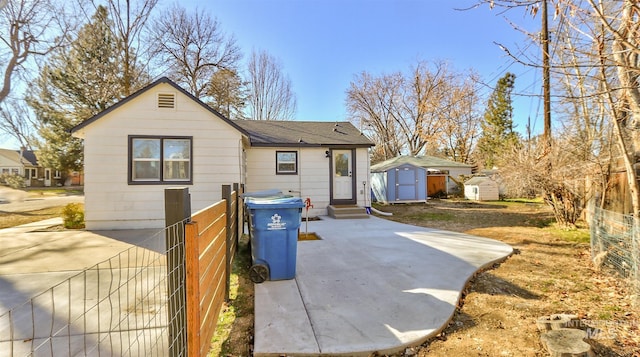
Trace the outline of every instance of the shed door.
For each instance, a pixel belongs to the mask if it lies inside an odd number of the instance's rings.
[[[403,167],[395,169],[396,173],[396,201],[409,200],[417,200],[417,180],[418,182],[417,174],[415,168],[411,167]]]

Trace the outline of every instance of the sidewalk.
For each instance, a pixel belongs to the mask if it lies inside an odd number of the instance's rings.
[[[452,317],[463,289],[475,272],[503,260],[513,252],[510,246],[493,240],[457,233],[406,225],[374,217],[360,220],[336,220],[324,216],[321,221],[309,221],[309,232],[315,232],[322,240],[298,242],[296,279],[255,284],[255,356],[308,355],[356,355],[367,356],[374,352],[385,354],[401,351],[406,347],[418,345],[445,328]]]

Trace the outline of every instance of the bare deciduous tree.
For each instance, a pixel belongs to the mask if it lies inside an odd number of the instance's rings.
[[[375,77],[365,72],[357,76],[348,88],[346,101],[350,119],[377,144],[373,152],[372,162],[381,161],[401,154],[418,155],[426,153],[434,153],[463,161],[467,160],[477,132],[477,105],[479,100],[470,83],[462,80],[468,74],[451,71],[445,62],[429,62],[419,61],[406,75],[400,72]]]
[[[372,163],[383,161],[401,154],[404,146],[399,127],[392,116],[391,109],[401,95],[402,75],[398,73],[382,76],[378,78],[372,76],[366,71],[355,77],[347,91],[347,106],[351,120],[377,144],[372,149]]]
[[[0,89],[0,103],[11,93],[13,76],[18,71],[24,66],[26,61],[35,56],[45,55],[62,45],[68,40],[67,34],[74,30],[73,19],[69,13],[69,6],[61,2],[53,0],[18,0],[14,1],[6,1],[0,9],[0,69],[2,73],[2,85]]]
[[[632,203],[632,213],[636,216],[640,215],[640,189],[635,167],[640,151],[640,70],[638,66],[640,55],[640,8],[636,0],[609,1],[597,0],[578,1],[574,0],[547,0],[553,10],[553,17],[556,28],[551,39],[551,72],[556,80],[562,84],[561,88],[556,87],[555,97],[563,100],[555,102],[554,114],[565,112],[568,119],[565,124],[569,130],[565,130],[562,135],[570,135],[573,139],[563,143],[574,143],[572,149],[582,151],[573,158],[583,160],[581,164],[609,168],[601,171],[601,177],[606,180],[606,174],[618,160],[622,162]],[[481,0],[480,2],[504,9],[523,7],[534,16],[538,14],[542,1],[510,0]],[[526,56],[515,54],[514,59],[523,63],[529,61]],[[534,62],[531,66],[540,66]],[[608,185],[602,182],[602,188]]]
[[[33,145],[34,131],[34,124],[31,120],[31,114],[26,106],[25,102],[20,100],[8,99],[3,102],[0,108],[0,132],[2,132],[16,140],[21,147],[32,149]]]
[[[282,64],[274,57],[264,51],[257,52],[253,51],[248,64],[248,104],[249,118],[255,120],[290,120],[294,119],[296,108],[296,99],[291,86],[291,80],[282,72]]]
[[[478,83],[480,82],[477,74],[471,72],[466,76],[455,76],[450,84],[450,89],[445,93],[446,97],[442,111],[442,116],[447,118],[442,129],[442,135],[439,136],[439,146],[441,151],[450,159],[456,162],[471,163],[471,159],[472,153],[479,136],[480,130],[480,124],[482,117],[479,110],[481,99],[479,95]]]
[[[224,33],[220,23],[206,12],[196,8],[192,14],[184,8],[176,4],[172,7],[167,9],[154,19],[152,39],[159,68],[167,68],[168,76],[177,83],[188,88],[193,95],[201,99],[206,96],[211,77],[217,71],[223,69],[235,70],[241,57],[241,53],[234,37]]]

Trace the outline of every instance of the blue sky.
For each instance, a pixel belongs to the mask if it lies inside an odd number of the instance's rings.
[[[480,74],[485,82],[492,86],[508,70],[516,75],[516,93],[540,94],[541,78],[540,71],[515,63],[494,42],[504,45],[514,53],[529,44],[524,34],[515,30],[505,18],[529,31],[538,32],[540,18],[533,19],[522,10],[513,10],[504,14],[484,6],[464,11],[455,10],[472,7],[476,0],[207,0],[186,0],[179,3],[191,10],[197,8],[217,18],[223,30],[234,35],[247,59],[253,49],[267,51],[281,61],[284,72],[290,77],[297,100],[297,120],[342,121],[347,119],[345,103],[346,91],[356,74],[366,71],[374,75],[407,70],[419,60],[444,60],[449,62],[455,70],[462,71],[472,68]],[[541,102],[536,97],[515,95],[514,100],[514,118],[516,130],[524,134],[529,117],[534,134],[542,132]],[[18,145],[6,137],[0,137],[3,142],[0,147],[14,147]],[[161,0],[160,7],[169,5],[175,0]],[[482,95],[486,98],[492,89],[484,88]]]
[[[484,81],[492,85],[508,70],[516,75],[516,92],[540,94],[540,71],[515,63],[494,42],[505,45],[513,52],[526,46],[525,35],[513,29],[504,17],[530,31],[538,31],[539,18],[533,19],[522,10],[513,10],[504,14],[484,6],[465,11],[456,10],[472,6],[476,1],[462,0],[220,0],[201,2],[193,0],[186,5],[190,10],[196,7],[216,17],[225,31],[234,34],[247,59],[252,49],[266,50],[281,61],[285,73],[290,77],[298,102],[297,120],[346,121],[345,93],[356,74],[366,70],[374,75],[406,70],[419,60],[446,60],[458,71],[473,68],[481,75]],[[515,96],[514,101],[514,114],[517,130],[524,133],[528,116],[535,132],[542,132],[541,107],[537,98]],[[492,90],[485,89],[484,96]]]

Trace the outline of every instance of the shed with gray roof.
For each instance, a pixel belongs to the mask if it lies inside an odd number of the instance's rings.
[[[458,178],[462,175],[471,175],[473,166],[427,155],[423,156],[398,156],[376,164],[371,167],[371,185],[373,198],[380,202],[389,203],[412,202],[424,202],[430,197],[435,197],[451,193],[458,189]]]

